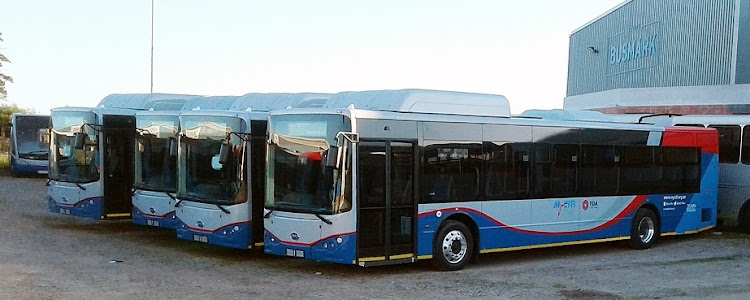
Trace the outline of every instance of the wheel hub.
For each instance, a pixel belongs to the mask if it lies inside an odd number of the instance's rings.
[[[462,261],[465,257],[467,253],[468,246],[466,238],[463,233],[457,230],[453,230],[448,233],[443,240],[442,245],[443,254],[447,261],[452,264],[458,263]]]
[[[645,217],[639,221],[638,230],[639,237],[642,243],[646,244],[650,242],[654,236],[655,232],[655,227],[654,222],[650,217]]]

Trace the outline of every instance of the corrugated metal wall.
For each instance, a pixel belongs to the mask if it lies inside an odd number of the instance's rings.
[[[739,30],[738,43],[737,48],[738,48],[736,68],[736,84],[750,84],[750,0],[740,0]]]
[[[572,34],[570,40],[567,96],[577,95],[620,88],[658,87],[730,84],[733,58],[736,0],[633,0]]]

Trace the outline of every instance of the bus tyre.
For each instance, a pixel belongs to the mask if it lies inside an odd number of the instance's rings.
[[[630,239],[627,241],[629,246],[634,249],[647,249],[654,245],[659,236],[659,222],[654,212],[645,208],[638,208],[632,221]]]
[[[467,226],[462,223],[457,221],[449,220],[442,226],[438,232],[437,237],[433,246],[433,264],[437,269],[447,271],[453,271],[462,269],[471,259],[473,254],[474,249],[473,238],[470,231]]]

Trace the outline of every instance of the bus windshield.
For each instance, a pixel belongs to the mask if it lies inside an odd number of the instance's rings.
[[[324,165],[331,145],[336,145],[335,137],[340,132],[347,132],[351,130],[350,120],[347,116],[337,115],[310,116],[306,115],[282,115],[269,118],[270,127],[270,144],[268,152],[267,189],[266,208],[276,210],[329,214],[347,211],[351,208],[350,190],[352,180],[346,180],[345,197],[339,197],[341,177],[340,170]]]
[[[247,201],[247,194],[246,179],[243,175],[245,150],[245,144],[237,134],[230,134],[243,132],[242,120],[236,117],[210,116],[181,116],[180,157],[180,174],[178,197],[193,201],[214,204],[235,204]],[[221,161],[220,152],[221,146],[225,143],[229,150],[225,160]]]
[[[96,124],[96,115],[91,112],[53,112],[52,117],[52,128],[51,141],[53,153],[50,158],[50,163],[49,178],[53,180],[78,183],[91,182],[99,180],[99,161],[100,159],[97,133],[92,126],[88,126],[85,124]],[[75,145],[75,133],[83,133],[83,147],[79,149]]]
[[[47,129],[49,126],[49,118],[45,116],[16,115],[14,118],[13,128],[14,134],[15,152],[19,158],[38,160],[48,160],[49,140],[47,136]]]
[[[168,192],[177,192],[177,170],[176,139],[179,121],[178,116],[139,116],[137,119],[137,126],[139,134],[136,135],[135,170],[134,187],[139,189]]]

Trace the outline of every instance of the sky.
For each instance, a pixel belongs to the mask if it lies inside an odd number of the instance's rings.
[[[624,0],[476,0],[468,1],[426,0],[214,0],[154,0],[154,92],[202,95],[240,95],[252,92],[325,92],[418,88],[505,95],[509,99],[512,113],[517,114],[527,109],[562,108],[566,90],[568,43],[571,32],[619,4]],[[149,93],[151,86],[151,0],[0,0],[0,29],[4,42],[0,42],[0,51],[12,61],[0,69],[15,80],[7,85],[9,103],[47,115],[51,108],[66,106],[96,106],[104,96],[114,93]]]

